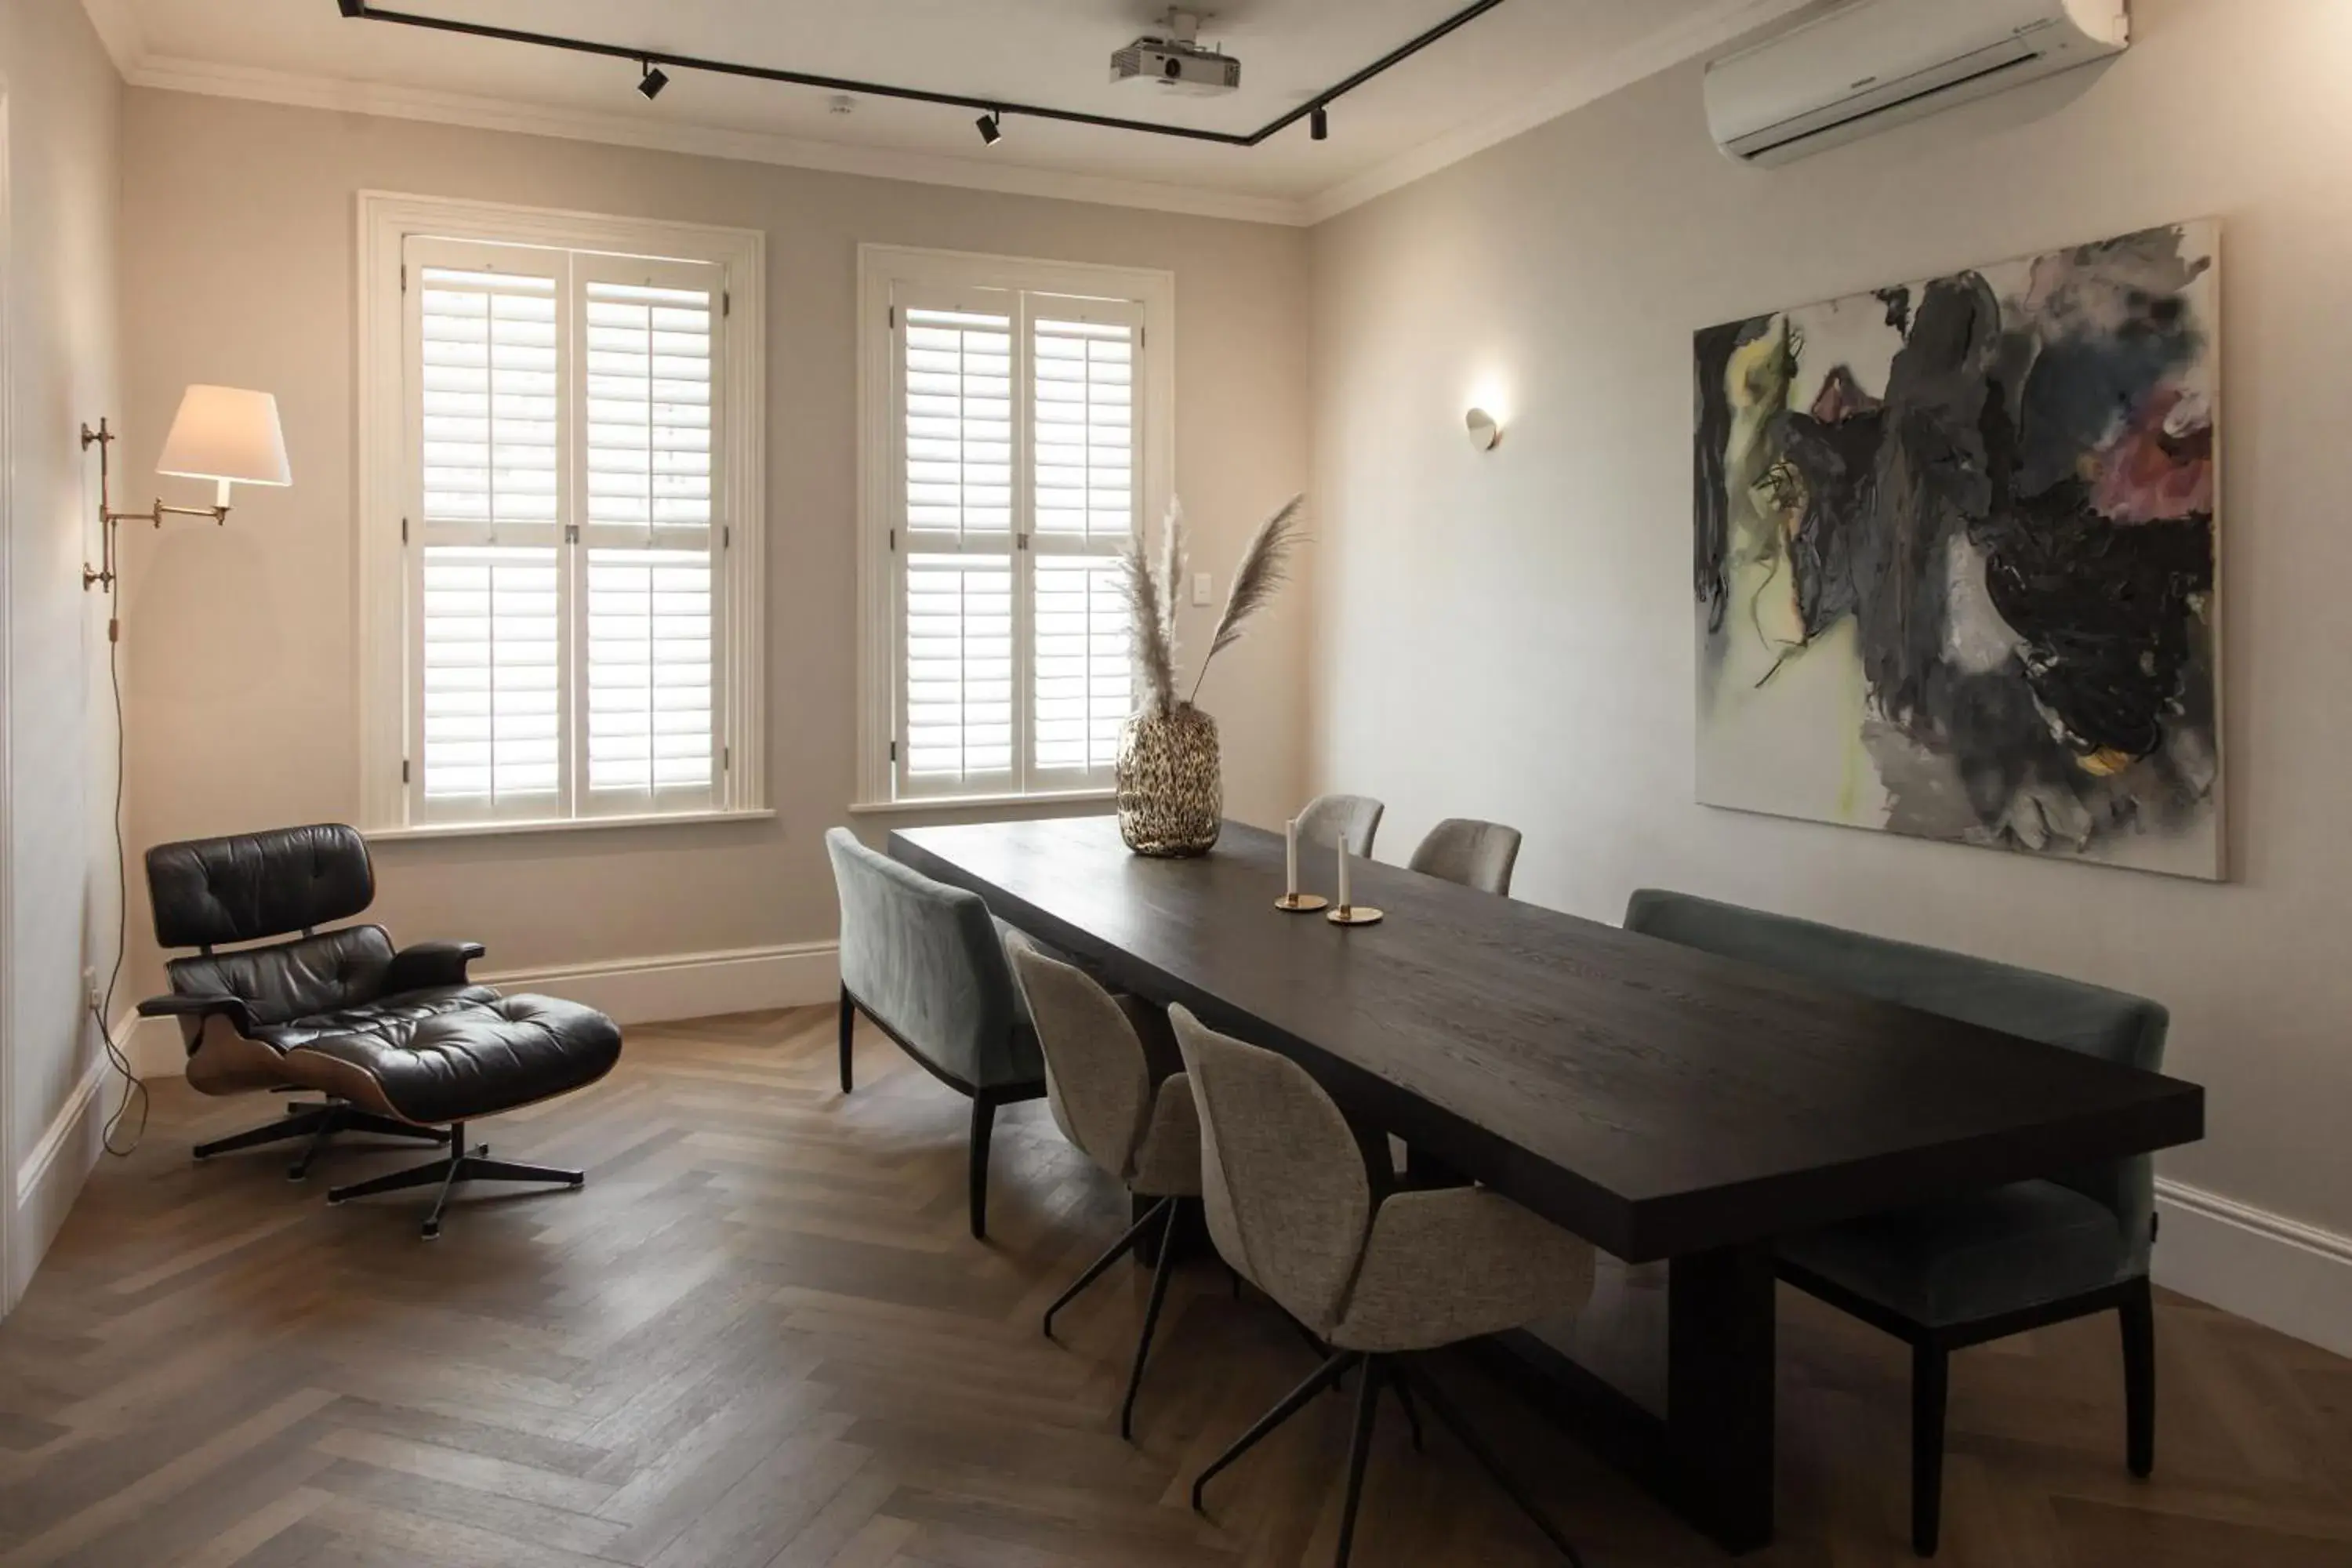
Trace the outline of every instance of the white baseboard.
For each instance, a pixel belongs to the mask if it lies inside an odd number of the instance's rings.
[[[2158,1181],[2159,1231],[2154,1256],[2155,1277],[2158,1284],[2339,1354],[2352,1356],[2352,1238],[2174,1181]]]
[[[15,1174],[15,1216],[10,1241],[15,1256],[7,1260],[11,1279],[10,1299],[21,1293],[68,1213],[99,1156],[108,1103],[104,1092],[110,1069],[103,1058],[92,1063]]]
[[[508,993],[534,992],[575,1001],[604,1012],[625,1026],[834,1002],[838,991],[837,942],[824,942],[478,973],[477,980]],[[138,1026],[117,1033],[128,1058],[142,1079],[179,1076],[184,1071],[185,1051],[178,1022],[169,1018],[137,1020]]]

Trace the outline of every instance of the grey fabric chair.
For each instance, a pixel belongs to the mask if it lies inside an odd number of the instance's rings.
[[[995,1111],[1003,1105],[1038,1098],[1046,1093],[1041,1052],[1005,957],[1000,927],[977,894],[940,883],[866,847],[844,827],[825,835],[841,904],[839,1067],[842,1091],[851,1093],[855,1016],[861,1011],[931,1075],[972,1100],[968,1181],[971,1232],[984,1238],[988,1163]]]
[[[1442,1393],[1407,1359],[1412,1353],[1523,1326],[1580,1307],[1591,1293],[1595,1264],[1591,1247],[1497,1194],[1473,1186],[1376,1194],[1360,1142],[1341,1110],[1306,1070],[1287,1058],[1206,1029],[1186,1008],[1169,1009],[1201,1118],[1204,1214],[1211,1237],[1226,1263],[1331,1348],[1328,1361],[1201,1473],[1192,1489],[1193,1508],[1202,1509],[1206,1483],[1354,1367],[1362,1367],[1336,1563],[1348,1563],[1381,1389],[1392,1388],[1410,1414],[1417,1394],[1571,1563],[1580,1562],[1573,1547]]]
[[[1830,1226],[1780,1243],[1779,1270],[1789,1282],[1910,1343],[1913,1349],[1913,1546],[1921,1556],[1934,1554],[1939,1537],[1941,1469],[1950,1352],[2027,1330],[2112,1309],[2120,1316],[2126,1389],[2126,1462],[2135,1477],[2152,1472],[2154,1438],[2154,1329],[2149,1268],[2155,1232],[2152,1162],[2143,1155]],[[1632,897],[1626,929],[1801,975],[1816,983],[2149,1070],[2160,1068],[2168,1026],[2167,1010],[2145,999],[2033,971],[1669,892],[1640,890]]]
[[[1045,1311],[1042,1328],[1050,1338],[1055,1315],[1156,1228],[1159,1257],[1120,1412],[1120,1435],[1131,1438],[1133,1411],[1176,1254],[1176,1226],[1184,1206],[1196,1203],[1202,1189],[1200,1131],[1188,1076],[1179,1071],[1154,1084],[1145,1043],[1118,999],[1082,971],[1047,955],[1017,932],[1004,943],[1017,983],[1029,1007],[1044,1055],[1049,1104],[1055,1121],[1070,1142],[1139,1198],[1155,1201]]]
[[[1344,834],[1354,855],[1369,859],[1385,808],[1383,803],[1370,797],[1349,795],[1327,794],[1311,800],[1298,816],[1300,841],[1335,849]]]
[[[1452,818],[1439,822],[1416,847],[1409,864],[1412,870],[1501,896],[1507,896],[1522,836],[1517,830],[1499,824],[1469,819]]]

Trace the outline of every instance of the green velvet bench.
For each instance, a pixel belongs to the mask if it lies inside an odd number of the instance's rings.
[[[1780,1241],[1778,1271],[1787,1282],[1911,1344],[1913,1351],[1913,1545],[1923,1557],[1937,1549],[1948,1357],[1952,1351],[2111,1309],[2120,1313],[2126,1394],[2126,1457],[2130,1472],[2144,1479],[2153,1469],[2154,1334],[2149,1270],[2155,1227],[2153,1163],[2144,1155],[1843,1223]],[[1626,929],[1800,976],[1818,984],[2152,1071],[2161,1068],[2168,1012],[2153,1002],[2053,975],[1671,892],[1643,889],[1631,899]]]

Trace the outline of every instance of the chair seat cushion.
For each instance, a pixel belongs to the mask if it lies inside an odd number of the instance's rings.
[[[501,996],[477,987],[391,996],[378,1004],[287,1025],[317,1026],[288,1049],[289,1076],[385,1114],[420,1124],[440,1124],[498,1112],[586,1086],[612,1070],[623,1044],[619,1027],[606,1016],[577,1004],[530,994]]]
[[[1954,1327],[2059,1300],[2117,1283],[2130,1273],[2130,1251],[2116,1215],[2095,1200],[2051,1181],[2020,1183],[1921,1207],[1869,1216],[1784,1239],[1778,1248],[1782,1260],[1925,1327]]]
[[[500,993],[488,986],[465,985],[432,988],[393,994],[364,1003],[256,1027],[251,1035],[284,1053],[322,1039],[352,1034],[400,1032],[429,1017],[486,1006],[499,1000]]]

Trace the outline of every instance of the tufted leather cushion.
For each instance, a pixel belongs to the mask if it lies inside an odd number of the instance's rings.
[[[266,1026],[350,1007],[375,999],[382,991],[394,953],[388,935],[382,927],[369,925],[340,929],[289,942],[171,961],[167,969],[174,994],[230,995],[244,1000],[254,1023]]]
[[[526,994],[478,1001],[442,993],[422,993],[355,1010],[352,1016],[301,1021],[320,1026],[288,1048],[289,1074],[299,1081],[334,1084],[341,1075],[355,1073],[370,1083],[392,1113],[413,1122],[436,1125],[494,1113],[586,1086],[606,1075],[617,1060],[623,1040],[617,1025],[602,1014],[573,1003]]]
[[[146,862],[158,945],[166,948],[199,947],[264,940],[350,918],[369,907],[374,891],[369,852],[359,832],[345,825],[325,824],[157,846],[147,852]]]
[[[415,991],[254,1027],[249,1035],[284,1052],[314,1045],[322,1040],[355,1034],[373,1034],[388,1041],[404,1037],[428,1018],[486,1006],[499,1000],[499,993],[487,986],[465,985]]]

